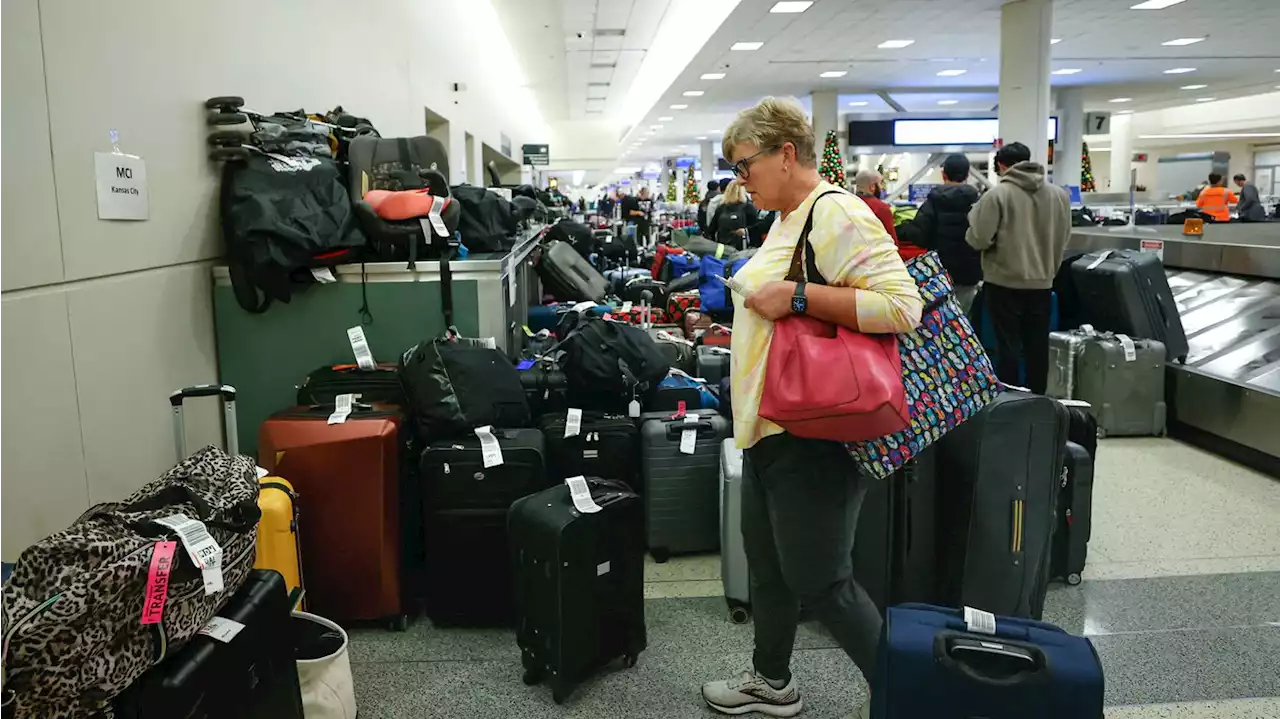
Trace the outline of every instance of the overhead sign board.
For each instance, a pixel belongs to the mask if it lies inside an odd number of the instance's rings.
[[[1111,113],[1107,112],[1088,112],[1084,114],[1085,126],[1084,134],[1090,135],[1109,134],[1110,130]]]
[[[529,166],[545,166],[549,164],[549,146],[545,144],[523,144],[522,151],[523,164]]]

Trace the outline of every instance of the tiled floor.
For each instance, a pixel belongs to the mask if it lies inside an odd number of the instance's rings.
[[[1113,719],[1207,719],[1280,717],[1280,482],[1169,439],[1104,440],[1099,454],[1094,495],[1094,527],[1084,584],[1051,587],[1045,618],[1092,639],[1102,659],[1107,679],[1107,716]],[[635,669],[613,668],[580,688],[563,707],[554,705],[546,688],[523,686],[513,633],[505,630],[437,630],[421,620],[405,635],[364,629],[352,633],[352,660],[361,712],[364,718],[608,717],[612,719],[708,717],[696,691],[701,681],[730,673],[750,662],[751,627],[728,623],[719,577],[718,556],[683,557],[647,566],[646,605],[649,645]],[[835,719],[851,712],[867,691],[860,674],[818,626],[803,626],[797,644],[795,671],[804,683],[807,718]]]

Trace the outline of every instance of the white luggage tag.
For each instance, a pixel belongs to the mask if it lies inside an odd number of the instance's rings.
[[[331,269],[327,267],[319,267],[317,268],[311,268],[310,272],[315,280],[319,283],[323,284],[336,283],[337,279],[333,274]]]
[[[223,617],[213,616],[204,627],[198,630],[197,634],[205,635],[224,643],[229,643],[245,628],[245,624]]]
[[[1132,362],[1136,360],[1136,347],[1134,342],[1131,338],[1124,334],[1116,334],[1115,337],[1121,344],[1126,362]]]
[[[1114,250],[1105,250],[1097,256],[1098,257],[1085,268],[1088,270],[1093,270],[1109,258],[1113,251]]]
[[[344,423],[351,413],[353,408],[354,394],[341,394],[336,396],[335,401],[335,410],[328,418],[327,424],[331,425]]]
[[[994,614],[966,606],[963,610],[963,615],[968,631],[975,633],[981,633],[991,635],[996,634],[996,619]]]
[[[448,229],[442,218],[442,212],[448,200],[442,197],[432,196],[432,202],[429,211],[428,218],[432,227],[439,236],[448,238],[449,234]]]
[[[691,346],[694,343],[682,337],[678,337],[664,330],[660,330],[655,337],[657,340],[675,343],[679,343]],[[679,370],[673,370],[673,372],[679,372]]]
[[[570,490],[571,499],[576,509],[585,514],[598,513],[602,508],[595,503],[591,496],[588,484],[583,476],[577,476],[564,479]]]
[[[209,595],[222,591],[224,587],[221,567],[222,549],[208,532],[203,522],[189,517],[182,513],[178,513],[155,520],[159,524],[168,527],[178,533],[180,541],[194,565],[201,569],[205,594]]]
[[[598,304],[593,301],[585,301],[575,304],[572,308],[573,312],[580,314],[596,306]]]
[[[620,309],[620,314],[627,314],[631,312],[633,305],[632,301],[625,301],[622,305]]]
[[[685,415],[684,420],[685,425],[694,425],[690,428],[683,429],[681,433],[680,452],[687,455],[692,455],[695,453],[697,436],[697,430],[696,426],[699,421],[699,417],[695,414],[693,415]]]
[[[483,466],[486,469],[504,464],[504,460],[499,442],[492,432],[492,426],[475,427],[474,432],[481,442]]]
[[[365,370],[372,370],[376,369],[376,365],[363,330],[362,326],[356,326],[347,330],[347,334],[351,347],[359,368]]]
[[[579,435],[581,430],[582,410],[577,408],[570,408],[567,410],[566,423],[563,438],[569,438]]]

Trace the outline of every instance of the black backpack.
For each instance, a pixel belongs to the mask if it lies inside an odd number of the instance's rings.
[[[627,323],[572,312],[567,314],[556,332],[563,338],[560,348],[564,353],[561,363],[568,380],[569,398],[579,407],[616,411],[617,402],[625,406],[627,399],[643,394],[667,376],[671,366],[666,356],[646,331]]]
[[[359,260],[366,240],[359,227],[338,165],[333,159],[317,157],[289,157],[251,153],[244,161],[224,163],[220,194],[220,214],[231,282],[236,300],[247,312],[264,313],[273,300],[290,301],[294,284],[313,282],[309,268],[330,267]]]
[[[500,351],[466,341],[443,338],[422,342],[405,352],[401,359],[400,371],[412,418],[422,438],[435,438],[470,435],[476,427],[515,428],[531,426],[531,415],[519,373],[507,357]]]
[[[560,221],[548,228],[547,239],[564,242],[570,245],[585,259],[589,259],[590,255],[600,250],[600,242],[595,237],[591,229],[584,224],[565,219]]]
[[[455,202],[459,203],[460,209],[458,228],[462,244],[471,252],[501,252],[510,248],[511,243],[508,238],[518,230],[518,219],[513,210],[511,203],[499,195],[484,188],[470,185],[459,185],[452,188],[452,195]]]

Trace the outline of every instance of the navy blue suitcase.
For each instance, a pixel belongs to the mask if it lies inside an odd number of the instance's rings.
[[[1087,638],[1070,635],[1057,626],[1036,620],[996,617],[994,634],[969,632],[961,610],[918,604],[906,604],[890,608],[884,624],[872,687],[871,719],[918,719],[922,717],[981,717],[985,719],[1100,719],[1103,715],[1104,675],[1096,650]]]

